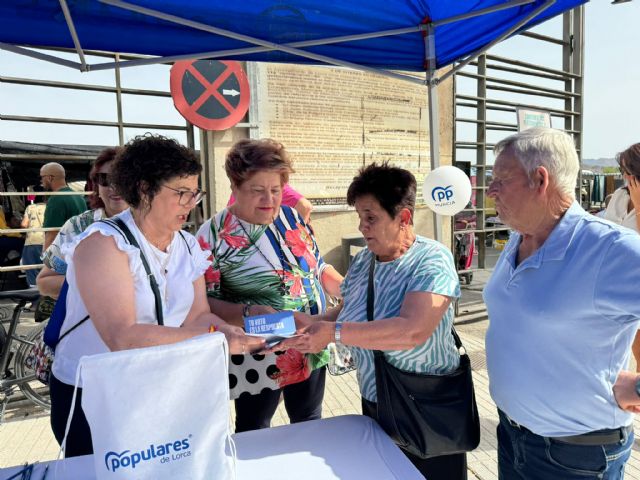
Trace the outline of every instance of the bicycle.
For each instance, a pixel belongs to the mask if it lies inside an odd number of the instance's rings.
[[[48,388],[43,385],[36,388],[30,382],[38,382],[33,370],[26,362],[31,350],[41,336],[47,322],[41,323],[23,336],[16,333],[21,314],[28,302],[35,303],[40,296],[36,287],[23,290],[4,291],[0,292],[0,300],[9,300],[16,303],[7,331],[0,322],[0,422],[2,421],[9,399],[19,387],[24,395],[35,404],[50,410],[50,404]],[[13,343],[20,344],[13,349]]]

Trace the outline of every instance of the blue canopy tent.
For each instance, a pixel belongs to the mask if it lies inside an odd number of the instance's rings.
[[[87,64],[83,49],[146,55],[150,57],[118,63],[122,67],[168,62],[189,58],[213,58],[255,61],[338,65],[377,73],[427,85],[429,96],[432,169],[439,165],[438,150],[437,84],[503,39],[532,27],[583,3],[588,0],[301,0],[232,2],[225,0],[74,0],[3,0],[0,4],[0,48],[85,71],[112,69],[116,63]],[[78,63],[34,50],[28,47],[74,48],[80,57]],[[455,67],[438,77],[436,70],[459,61]],[[396,71],[425,72],[424,80]],[[440,223],[436,221],[436,238],[441,239]]]

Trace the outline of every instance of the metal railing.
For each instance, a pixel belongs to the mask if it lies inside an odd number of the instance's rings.
[[[518,108],[547,111],[553,119],[562,123],[562,128],[574,136],[578,153],[581,158],[582,134],[583,31],[584,9],[580,7],[564,14],[562,21],[562,39],[527,31],[521,35],[535,42],[561,47],[562,68],[556,68],[494,54],[490,51],[477,59],[455,74],[454,91],[454,142],[453,163],[463,163],[475,172],[476,183],[473,187],[477,203],[471,208],[466,209],[461,213],[471,219],[475,214],[475,227],[465,229],[452,227],[455,245],[455,235],[474,234],[477,238],[477,265],[469,269],[460,269],[459,274],[490,267],[487,261],[487,245],[491,243],[497,233],[508,231],[508,227],[489,224],[487,220],[495,211],[487,202],[488,177],[492,169],[487,152],[494,149],[496,132],[517,132],[516,112]],[[475,126],[473,134],[466,136],[461,134],[463,124]],[[460,162],[464,151],[475,150],[475,158],[467,154],[464,162]],[[507,113],[513,113],[513,121],[508,121]],[[470,91],[475,85],[475,92]]]
[[[31,233],[42,232],[59,231],[61,227],[37,227],[33,228],[12,228],[0,229],[0,235]],[[0,273],[16,271],[23,271],[36,269],[40,269],[45,265],[41,263],[39,264],[35,264],[7,266],[0,266]],[[37,192],[37,196],[87,196],[92,194],[92,192],[79,192],[75,191],[69,192]],[[25,196],[34,195],[34,192],[0,192],[0,197],[15,196]]]

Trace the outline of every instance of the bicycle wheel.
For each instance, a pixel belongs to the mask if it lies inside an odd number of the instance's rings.
[[[28,365],[26,361],[35,343],[41,339],[47,322],[43,322],[35,327],[25,336],[25,340],[31,343],[23,343],[17,348],[15,360],[15,368],[17,377],[22,378],[36,375],[34,370]],[[51,407],[49,392],[49,388],[36,379],[29,382],[22,383],[20,387],[25,396],[37,405],[47,409]]]

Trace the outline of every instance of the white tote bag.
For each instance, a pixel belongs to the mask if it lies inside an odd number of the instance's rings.
[[[80,360],[79,373],[83,383],[82,407],[89,423],[93,442],[97,480],[140,479],[231,479],[235,477],[233,459],[225,454],[226,443],[230,441],[228,371],[228,351],[224,334],[213,333],[175,344],[116,352],[84,357]]]

